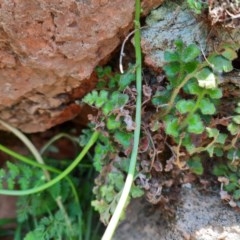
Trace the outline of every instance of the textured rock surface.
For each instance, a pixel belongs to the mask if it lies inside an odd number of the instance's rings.
[[[132,26],[134,7],[134,0],[48,0],[12,0],[6,1],[0,0],[0,118],[26,132],[43,131],[48,128],[72,118],[80,112],[80,107],[74,104],[74,100],[81,97],[93,87],[96,79],[92,74],[95,67],[101,62],[106,61],[122,40]],[[142,3],[146,14],[152,8],[160,4],[164,0],[146,0]]]
[[[157,240],[155,239],[162,240],[240,240],[240,217],[239,213],[221,203],[220,197],[215,194],[201,194],[195,189],[182,188],[181,197],[176,212],[175,218],[170,221],[166,219],[165,215],[161,210],[148,205],[144,200],[135,200],[130,206],[127,212],[126,220],[120,224],[114,239],[119,240]]]
[[[182,0],[178,0],[176,1],[167,1],[157,9],[152,11],[150,15],[147,17],[146,22],[148,27],[142,30],[142,48],[145,55],[145,63],[154,68],[155,69],[161,68],[164,64],[164,50],[174,49],[174,42],[176,39],[180,39],[187,44],[196,43],[205,55],[213,51],[223,42],[227,42],[231,44],[240,44],[240,33],[239,29],[228,29],[221,26],[211,26],[210,22],[207,20],[208,16],[207,15],[195,16],[183,2]]]

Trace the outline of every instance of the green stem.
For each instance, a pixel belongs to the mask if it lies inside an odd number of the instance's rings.
[[[119,221],[121,215],[126,205],[127,201],[131,188],[133,182],[136,165],[138,150],[139,140],[140,136],[141,122],[141,103],[142,81],[142,65],[141,48],[140,39],[141,41],[140,26],[140,19],[141,7],[140,0],[135,0],[135,29],[136,31],[134,37],[135,44],[136,64],[136,85],[137,91],[136,110],[135,119],[136,127],[134,133],[134,139],[133,146],[128,173],[121,196],[111,219],[101,240],[108,240],[112,239],[114,233]]]
[[[97,132],[96,130],[92,135],[89,141],[85,147],[84,147],[80,153],[76,158],[69,166],[67,169],[66,169],[56,177],[45,184],[41,185],[42,186],[35,187],[31,189],[25,190],[0,190],[0,194],[7,195],[18,196],[22,196],[37,193],[42,191],[52,186],[64,178],[78,165],[89,150],[94,144],[98,138],[99,134],[98,130]]]
[[[32,166],[37,167],[56,173],[61,173],[61,171],[53,167],[43,164],[41,164],[30,159],[13,151],[6,147],[0,144],[0,150],[16,159],[17,159],[22,162],[26,163]],[[78,195],[73,183],[69,177],[67,175],[66,179],[68,182],[71,188],[76,202],[79,203],[79,200]]]
[[[188,121],[199,108],[199,105],[202,100],[207,92],[206,88],[205,90],[204,88],[203,91],[199,94],[195,105],[192,109],[188,114],[184,121],[181,124],[180,130],[181,130],[187,126],[188,125]]]
[[[2,120],[0,120],[0,124],[4,126],[5,128],[9,130],[17,137],[21,140],[33,155],[38,163],[44,164],[43,158],[42,157],[36,148],[28,138],[21,132],[18,129],[11,126],[7,123]],[[43,170],[45,175],[46,179],[50,180],[50,176],[48,172],[45,170]]]
[[[43,154],[47,149],[48,147],[58,140],[62,138],[66,138],[70,140],[74,143],[78,143],[78,139],[76,137],[72,137],[71,135],[65,133],[62,133],[58,134],[49,140],[40,151],[41,154],[43,155]]]
[[[63,213],[65,221],[66,221],[67,228],[69,229],[66,229],[70,232],[74,231],[72,229],[72,227],[71,220],[70,220],[65,208],[63,204],[60,196],[58,197],[56,197],[58,198],[54,200],[57,202],[57,203],[59,207],[61,212]]]
[[[167,105],[167,109],[162,113],[162,112],[156,114],[156,119],[157,119],[161,118],[165,116],[171,111],[174,104],[176,98],[182,88],[190,79],[194,78],[197,73],[198,72],[203,68],[209,65],[207,64],[209,63],[205,62],[202,64],[190,74],[188,74],[178,86],[174,89],[170,99]]]
[[[1,120],[0,119],[0,124],[1,124],[6,128],[9,130],[15,135],[23,142],[33,155],[38,163],[44,164],[44,161],[40,153],[39,152],[30,140],[21,132],[18,129],[11,126],[7,123]],[[49,173],[46,169],[43,169],[43,172],[48,182],[51,180],[51,177]],[[59,208],[59,209],[63,209],[63,206],[61,202],[61,199],[57,199],[59,200],[55,200]],[[65,219],[67,219],[67,223],[70,223],[70,221],[68,217],[64,212]]]

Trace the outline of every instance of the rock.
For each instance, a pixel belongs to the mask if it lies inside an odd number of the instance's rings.
[[[174,40],[180,39],[187,45],[194,43],[201,49],[203,57],[208,55],[208,53],[216,50],[218,46],[222,43],[238,44],[240,49],[240,33],[239,28],[231,29],[226,28],[220,25],[212,26],[208,20],[208,16],[203,14],[199,16],[194,15],[194,14],[182,0],[177,1],[167,1],[157,9],[152,11],[150,15],[146,18],[147,27],[142,30],[142,49],[145,55],[145,63],[154,69],[160,69],[164,64],[164,51],[174,49]]]
[[[15,218],[16,216],[16,197],[10,196],[0,195],[0,219],[3,220],[1,219],[11,218]]]
[[[180,200],[174,218],[170,220],[165,217],[166,213],[159,208],[151,206],[142,199],[136,200],[131,203],[127,211],[126,218],[120,225],[115,235],[114,239],[119,240],[157,240],[218,240],[222,239],[227,240],[236,240],[240,239],[240,227],[238,223],[240,222],[240,216],[238,212],[220,202],[220,198],[216,193],[202,194],[194,188],[182,188],[180,196]]]
[[[0,33],[1,37],[0,46],[0,118],[25,132],[39,132],[70,119],[80,113],[81,108],[75,104],[74,100],[80,98],[94,87],[97,78],[93,73],[94,68],[99,64],[107,61],[112,53],[124,38],[133,25],[134,0],[118,0],[114,1],[104,0],[21,0],[11,1],[0,1]],[[162,3],[163,0],[142,1],[145,13]]]

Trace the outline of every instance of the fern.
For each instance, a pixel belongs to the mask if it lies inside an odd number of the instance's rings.
[[[200,14],[201,13],[203,9],[207,7],[207,3],[204,2],[204,0],[187,0],[187,3],[190,9],[194,11],[196,14]]]
[[[82,214],[82,210],[76,194],[75,189],[80,183],[78,179],[74,180],[75,187],[73,183],[73,180],[68,177],[65,181],[58,182],[46,190],[34,195],[29,195],[18,197],[17,204],[17,223],[22,226],[20,231],[21,239],[43,239],[49,240],[53,239],[70,239],[81,238],[85,235],[84,226],[86,228],[83,223],[86,217]],[[18,188],[18,191],[29,189],[45,184],[46,179],[42,169],[38,167],[30,167],[30,165],[20,162],[7,162],[5,168],[0,170],[0,189],[13,189]],[[86,198],[87,199],[91,198],[91,194],[87,193],[91,191],[91,187],[85,190],[84,194],[81,195],[82,199]],[[52,179],[56,177],[59,171],[53,168],[49,167],[54,173],[51,174]],[[30,164],[39,166],[30,160],[28,160]],[[20,154],[16,156],[20,159]],[[91,226],[87,226],[87,228],[91,228]],[[40,165],[45,167],[47,165]],[[24,238],[25,232],[27,234]],[[83,182],[81,184],[83,187]]]
[[[4,169],[0,169],[0,189],[9,189],[11,190],[18,186],[23,190],[26,189],[39,185],[43,184],[45,182],[45,178],[41,169],[37,168],[34,170],[27,165],[22,163],[18,163],[18,164],[10,162],[6,162],[6,168]]]
[[[69,232],[67,228],[63,228],[64,224],[65,226],[65,221],[64,216],[61,211],[57,211],[54,215],[50,215],[49,217],[44,217],[40,220],[38,225],[35,230],[34,230],[30,232],[25,236],[24,240],[47,239],[60,239],[64,238],[66,239],[70,239],[77,236],[77,229],[75,229],[69,236]]]

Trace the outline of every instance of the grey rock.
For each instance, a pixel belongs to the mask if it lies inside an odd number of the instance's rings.
[[[114,238],[116,240],[198,240],[240,240],[240,215],[237,211],[222,203],[217,193],[211,193],[205,194],[201,193],[193,187],[194,188],[182,188],[180,196],[176,196],[179,200],[176,210],[175,217],[171,219],[166,218],[166,213],[159,208],[150,205],[143,199],[139,199],[132,202],[127,210],[126,219],[120,224],[118,229]]]

